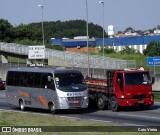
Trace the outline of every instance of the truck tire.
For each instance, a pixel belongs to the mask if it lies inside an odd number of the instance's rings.
[[[49,104],[49,109],[50,113],[55,114],[56,114],[56,112],[55,105],[52,103]]]
[[[118,102],[116,96],[112,96],[110,100],[110,106],[112,111],[115,112],[119,111],[119,107]]]
[[[22,111],[25,111],[26,109],[24,105],[24,104],[23,100],[20,100],[19,102],[19,106]]]
[[[104,101],[103,96],[99,96],[97,102],[97,106],[99,110],[102,110],[107,109],[108,103],[107,101]]]

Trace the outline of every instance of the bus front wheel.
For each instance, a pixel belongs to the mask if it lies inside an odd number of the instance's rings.
[[[52,114],[55,114],[56,112],[56,111],[55,107],[53,103],[50,103],[49,105],[49,109]]]
[[[25,111],[25,108],[23,100],[20,100],[19,105],[21,110],[24,111]]]

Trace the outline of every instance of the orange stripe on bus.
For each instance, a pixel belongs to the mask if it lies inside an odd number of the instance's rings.
[[[29,94],[25,92],[19,91],[18,92],[18,93],[26,97],[29,97]]]
[[[47,106],[47,103],[45,99],[41,96],[38,97],[41,103],[45,106]]]

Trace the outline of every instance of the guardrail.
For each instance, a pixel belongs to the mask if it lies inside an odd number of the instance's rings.
[[[113,69],[118,69],[131,68],[135,68],[135,61],[133,60],[124,60],[107,57],[100,56],[94,55],[89,55],[89,67],[92,68],[96,68]],[[55,58],[63,60],[68,61],[68,62],[71,67],[78,67],[87,68],[88,66],[88,58],[87,54],[78,53],[72,52],[59,51],[51,49],[46,48],[45,51],[45,55],[46,59],[52,58],[56,59]],[[18,54],[28,55],[28,46],[12,43],[8,43],[0,42],[0,50],[3,51],[9,52],[15,54],[13,53]]]

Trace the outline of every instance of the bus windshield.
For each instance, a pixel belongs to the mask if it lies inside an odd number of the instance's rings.
[[[56,76],[55,77],[56,87],[60,90],[68,92],[79,91],[83,91],[87,89],[87,86],[83,77],[82,74],[78,73],[58,73],[54,75]]]
[[[148,72],[143,72],[139,73],[125,73],[125,84],[128,85],[136,85],[147,84],[151,84],[151,81],[150,76]]]

